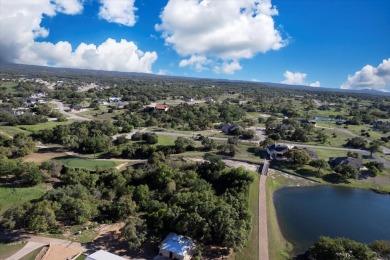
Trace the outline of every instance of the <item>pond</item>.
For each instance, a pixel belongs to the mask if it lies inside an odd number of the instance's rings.
[[[346,120],[342,119],[329,118],[329,117],[316,116],[315,119],[317,121],[331,121],[342,122],[346,122]]]
[[[352,239],[361,242],[370,243],[375,240],[390,240],[390,195],[381,195],[368,190],[330,186],[310,186],[312,187],[290,188],[283,188],[276,191],[273,198],[279,225],[283,235],[294,247],[294,254],[302,253],[309,247],[316,242],[319,236],[344,237]]]

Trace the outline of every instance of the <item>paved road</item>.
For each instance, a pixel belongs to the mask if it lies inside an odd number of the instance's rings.
[[[267,213],[266,187],[266,181],[267,175],[261,175],[260,177],[259,188],[259,252],[258,257],[259,255],[259,260],[269,260],[268,244]]]
[[[90,120],[92,119],[88,118],[74,114],[70,113],[65,111],[65,108],[63,103],[59,101],[51,101],[51,103],[55,104],[57,107],[60,113],[64,115],[70,119],[74,120],[83,121],[92,121]]]
[[[22,257],[35,250],[47,244],[38,242],[28,242],[23,248],[10,257],[9,257],[4,260],[18,260],[22,258]]]

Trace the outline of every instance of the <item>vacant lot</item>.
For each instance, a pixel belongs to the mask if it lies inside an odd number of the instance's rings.
[[[43,185],[39,185],[34,187],[12,188],[4,187],[0,187],[0,215],[6,210],[10,208],[11,207],[22,204],[29,201],[40,198],[46,191],[45,187]]]
[[[117,162],[108,160],[98,160],[82,158],[70,156],[66,156],[62,157],[58,157],[53,159],[53,160],[59,161],[65,164],[66,166],[74,168],[84,168],[90,170],[94,170],[97,168],[104,169],[102,170],[113,168],[117,166],[118,164]]]
[[[17,127],[20,129],[32,132],[37,132],[44,129],[50,129],[54,128],[59,125],[65,125],[73,123],[75,121],[69,120],[68,121],[62,122],[47,122],[34,125],[18,125]]]

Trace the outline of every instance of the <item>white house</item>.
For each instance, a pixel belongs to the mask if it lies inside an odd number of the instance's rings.
[[[87,256],[86,259],[87,260],[126,260],[125,258],[118,256],[109,252],[102,250],[100,250],[92,254]]]
[[[192,251],[194,247],[194,244],[191,238],[182,236],[171,232],[167,236],[159,247],[160,248],[159,253],[161,255],[170,258],[168,259],[189,260],[191,259]]]

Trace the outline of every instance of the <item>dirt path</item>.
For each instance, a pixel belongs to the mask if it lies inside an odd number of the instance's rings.
[[[268,245],[268,240],[267,219],[267,211],[266,190],[266,180],[267,176],[265,175],[261,175],[260,177],[259,188],[259,255],[259,260],[269,260]]]

